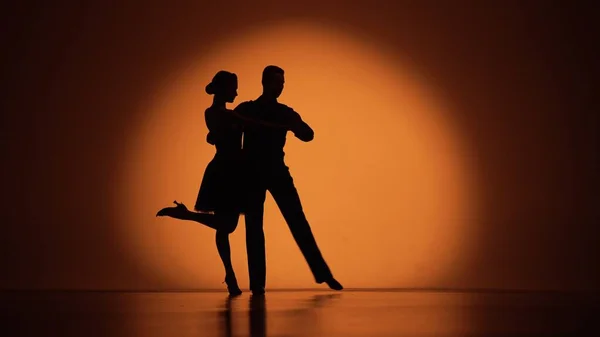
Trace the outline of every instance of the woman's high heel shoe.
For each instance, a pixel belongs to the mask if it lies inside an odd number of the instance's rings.
[[[242,292],[237,283],[237,281],[235,275],[226,275],[225,281],[230,296],[238,296],[242,294]]]
[[[189,211],[186,206],[182,203],[178,203],[177,201],[174,201],[175,207],[167,207],[162,209],[157,212],[156,216],[167,216],[180,219],[184,217]]]

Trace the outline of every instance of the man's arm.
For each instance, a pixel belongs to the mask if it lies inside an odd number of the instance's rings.
[[[314,132],[312,128],[305,122],[304,122],[299,114],[291,109],[290,110],[290,131],[292,131],[296,137],[302,141],[307,142],[311,142],[314,138]]]

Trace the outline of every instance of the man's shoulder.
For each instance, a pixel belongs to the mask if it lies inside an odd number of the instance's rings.
[[[277,102],[277,106],[280,108],[286,109],[290,109],[291,110],[292,108],[285,104],[280,102]]]
[[[253,100],[248,100],[250,101],[245,101],[240,103],[236,106],[235,110],[239,109],[243,109],[252,107],[254,102]]]
[[[277,111],[287,113],[294,113],[294,109],[289,106],[283,103],[279,102],[278,101],[275,105]]]
[[[235,107],[234,111],[239,114],[244,115],[246,115],[253,114],[255,109],[254,106],[255,106],[254,101],[245,101],[240,103]]]
[[[279,105],[278,106],[281,112],[283,112],[287,119],[295,119],[300,118],[300,115],[291,107],[285,104],[281,103],[278,102]]]

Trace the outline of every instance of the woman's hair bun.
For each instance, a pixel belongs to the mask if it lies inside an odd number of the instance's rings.
[[[207,94],[212,95],[224,93],[232,84],[237,84],[237,76],[233,73],[227,71],[221,70],[215,75],[210,83],[206,86],[205,90]]]
[[[207,85],[206,84],[205,90],[207,94],[212,95],[215,93],[214,90],[214,86],[212,82]]]

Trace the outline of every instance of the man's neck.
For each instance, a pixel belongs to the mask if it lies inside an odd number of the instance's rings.
[[[272,96],[267,95],[263,93],[257,100],[270,103],[277,103],[277,98]]]

